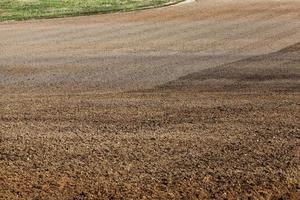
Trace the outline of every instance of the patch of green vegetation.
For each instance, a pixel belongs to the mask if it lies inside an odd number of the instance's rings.
[[[156,7],[169,5],[177,3],[183,0],[0,0],[0,21],[13,20],[24,20],[28,19],[49,18],[62,17],[66,16],[89,15],[99,13],[105,13],[137,10]]]

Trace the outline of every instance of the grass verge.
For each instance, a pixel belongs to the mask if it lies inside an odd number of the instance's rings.
[[[71,16],[88,15],[100,13],[106,13],[138,10],[158,7],[170,5],[183,1],[184,0],[0,0],[0,21],[15,20],[39,19],[42,18],[51,18]]]

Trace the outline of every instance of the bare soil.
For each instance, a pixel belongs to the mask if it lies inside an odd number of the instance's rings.
[[[35,21],[0,23],[0,199],[298,199],[300,195],[300,29],[300,1],[278,1],[266,0],[260,1],[212,0],[159,9],[127,13]]]

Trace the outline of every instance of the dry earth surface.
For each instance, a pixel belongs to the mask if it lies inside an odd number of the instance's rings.
[[[35,20],[23,22],[2,22],[0,26],[0,199],[299,199],[300,192],[300,1],[252,0],[201,0],[193,3],[147,11],[47,20]]]

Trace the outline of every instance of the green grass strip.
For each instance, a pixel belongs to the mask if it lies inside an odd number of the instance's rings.
[[[0,0],[0,21],[15,20],[42,19],[40,18],[53,18],[71,16],[89,15],[101,13],[107,13],[129,11],[153,8],[175,4],[184,1],[182,0]]]

